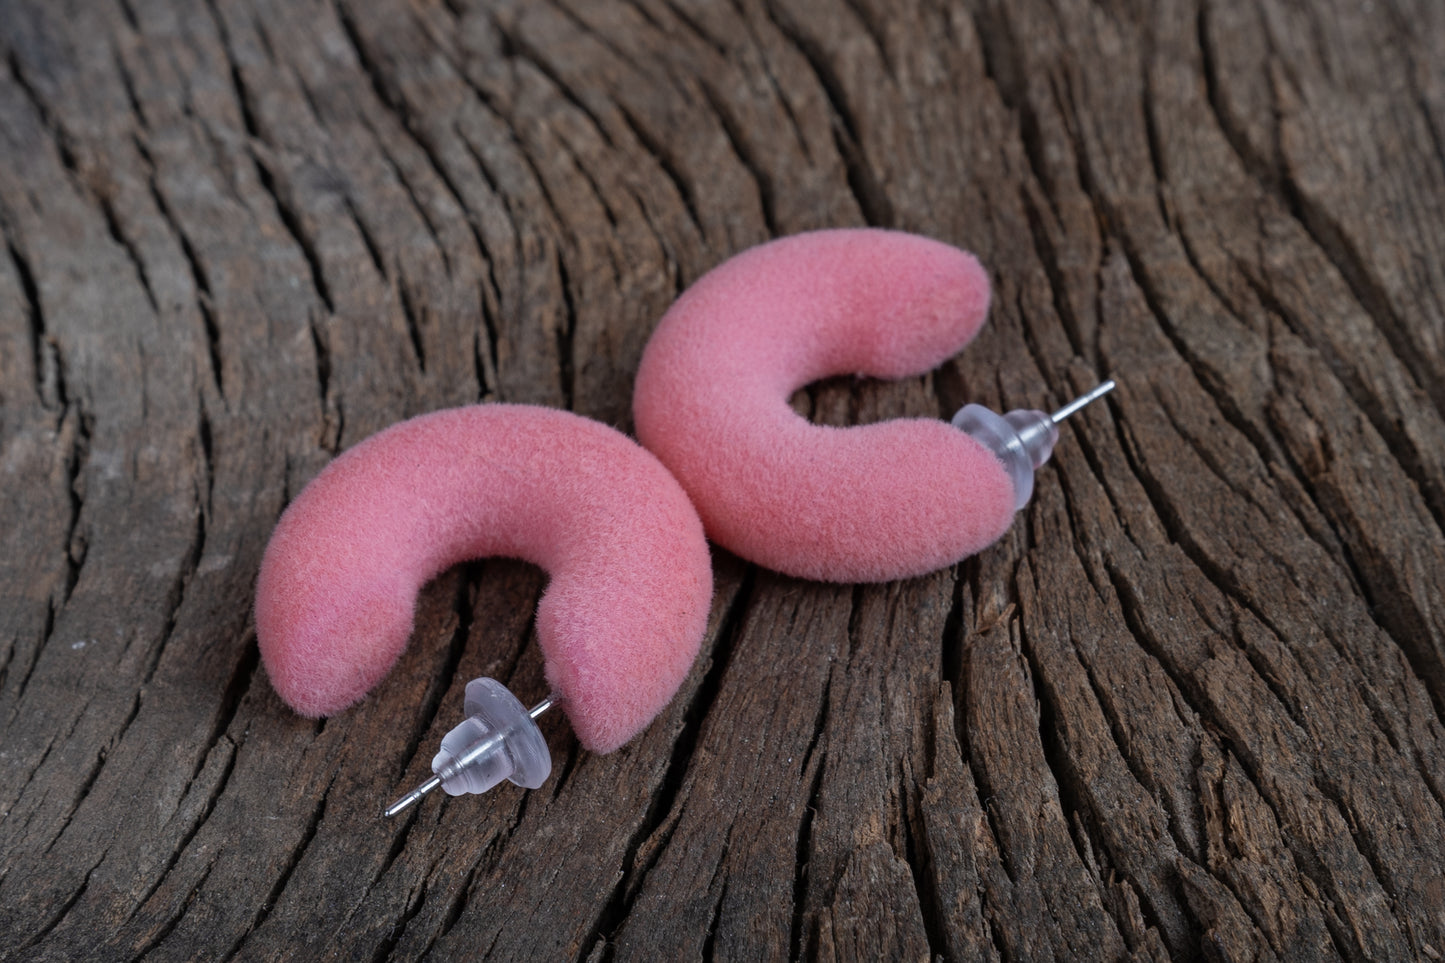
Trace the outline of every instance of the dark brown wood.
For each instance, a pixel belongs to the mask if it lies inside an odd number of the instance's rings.
[[[1445,955],[1445,8],[1434,0],[966,0],[950,3],[867,0],[209,0],[0,1],[0,957],[8,959],[870,959],[1435,960]],[[977,251],[996,280],[992,320],[974,346],[933,374],[895,384],[833,380],[798,394],[799,409],[828,424],[950,413],[964,401],[1047,407],[1113,373],[1120,390],[1073,421],[1029,504],[1001,543],[952,570],[889,586],[834,586],[789,580],[716,552],[717,596],[703,655],[670,709],[636,742],[606,758],[580,752],[561,717],[545,719],[556,773],[542,789],[427,801],[391,822],[378,809],[420,779],[470,677],[496,674],[527,699],[544,694],[530,619],[544,576],[522,563],[486,559],[446,573],[424,592],[415,640],[391,676],[359,707],[320,724],[295,717],[270,690],[248,614],[260,553],[285,502],[339,450],[412,413],[487,399],[565,406],[627,430],[632,372],[655,321],[684,287],[726,256],[774,235],[863,222],[926,233]]]

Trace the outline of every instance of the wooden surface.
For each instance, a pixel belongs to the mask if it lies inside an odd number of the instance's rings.
[[[1445,6],[1433,0],[958,0],[515,0],[487,4],[430,0],[0,0],[0,956],[15,960],[417,959],[1442,959],[1445,941]],[[543,789],[427,801],[391,822],[378,809],[421,779],[471,677],[493,673],[530,701],[544,692],[529,621],[544,577],[521,563],[485,560],[447,573],[426,590],[409,652],[364,705],[321,724],[297,718],[274,696],[259,662],[248,610],[260,553],[285,502],[338,451],[406,415],[481,399],[561,405],[628,429],[631,375],[654,322],[685,286],[727,255],[777,234],[864,222],[926,233],[977,251],[997,285],[991,321],[975,345],[933,374],[891,385],[834,380],[798,395],[800,409],[828,424],[949,413],[965,401],[1046,407],[1113,373],[1121,389],[1074,421],[1010,533],[973,561],[916,581],[858,588],[791,581],[716,552],[717,595],[702,657],[671,708],[639,739],[611,757],[581,753],[561,716],[543,722],[557,765]]]

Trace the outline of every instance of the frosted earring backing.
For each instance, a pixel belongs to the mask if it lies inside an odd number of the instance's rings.
[[[538,788],[550,774],[551,763],[549,750],[535,720],[561,700],[559,695],[552,693],[528,711],[506,687],[494,679],[483,677],[468,682],[464,707],[466,718],[443,738],[440,749],[432,761],[433,776],[383,811],[386,817],[395,816],[440,785],[450,795],[487,792],[505,778],[527,789]]]
[[[1034,480],[1034,471],[1048,460],[1059,437],[1057,425],[1063,420],[1114,389],[1117,384],[1112,380],[1106,380],[1087,393],[1051,414],[1029,409],[1015,409],[1001,416],[982,405],[970,404],[962,407],[952,420],[952,424],[984,445],[998,457],[1013,483],[1015,494],[1015,511],[1023,508],[1031,498]]]

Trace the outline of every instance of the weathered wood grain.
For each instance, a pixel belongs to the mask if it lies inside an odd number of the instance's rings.
[[[0,0],[0,959],[1146,959],[1413,960],[1445,957],[1445,7],[1430,0],[955,0],[298,0]],[[471,677],[491,673],[531,699],[544,689],[530,618],[544,578],[525,564],[494,559],[457,567],[425,590],[410,650],[365,704],[324,723],[296,718],[266,683],[248,614],[260,552],[286,501],[339,450],[410,414],[484,399],[553,404],[628,429],[632,372],[655,321],[684,287],[729,254],[778,234],[866,223],[926,233],[977,251],[996,283],[991,321],[974,346],[933,374],[890,385],[837,378],[800,392],[794,404],[823,424],[949,414],[965,401],[1045,407],[1113,373],[1121,389],[1072,421],[1030,504],[1001,543],[956,568],[904,583],[855,587],[796,582],[715,552],[718,587],[703,655],[674,703],[640,739],[607,758],[581,753],[560,717],[543,722],[557,761],[543,789],[426,802],[392,822],[378,810],[421,776]]]

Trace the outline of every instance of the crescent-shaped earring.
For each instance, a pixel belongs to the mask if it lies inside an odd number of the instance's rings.
[[[268,545],[258,578],[255,615],[260,653],[274,688],[297,712],[310,717],[335,714],[360,699],[391,669],[411,634],[418,591],[430,578],[461,560],[496,555],[520,558],[541,566],[551,578],[537,611],[537,633],[552,694],[529,713],[499,682],[478,679],[467,686],[466,720],[447,737],[433,765],[434,778],[387,812],[393,813],[438,784],[454,794],[483,791],[504,777],[533,788],[547,776],[551,759],[532,718],[560,702],[584,748],[606,754],[642,730],[672,698],[695,658],[705,629],[712,589],[710,556],[700,521],[684,492],[657,459],[616,430],[569,412],[523,405],[485,404],[421,415],[367,438],[328,465],[286,509]]]
[[[644,351],[635,385],[634,414],[638,438],[671,470],[689,494],[712,540],[745,558],[790,575],[828,581],[869,582],[916,576],[954,563],[999,539],[1032,492],[1034,469],[1046,462],[1058,437],[1057,421],[1114,387],[1110,381],[1052,415],[1023,409],[1000,416],[978,405],[967,405],[949,424],[935,419],[899,419],[842,429],[811,424],[787,405],[792,391],[823,377],[848,373],[895,379],[928,371],[956,353],[980,330],[990,301],[988,276],[971,254],[917,235],[874,229],[842,229],[791,236],[745,251],[715,268],[688,289],[663,318]]]

